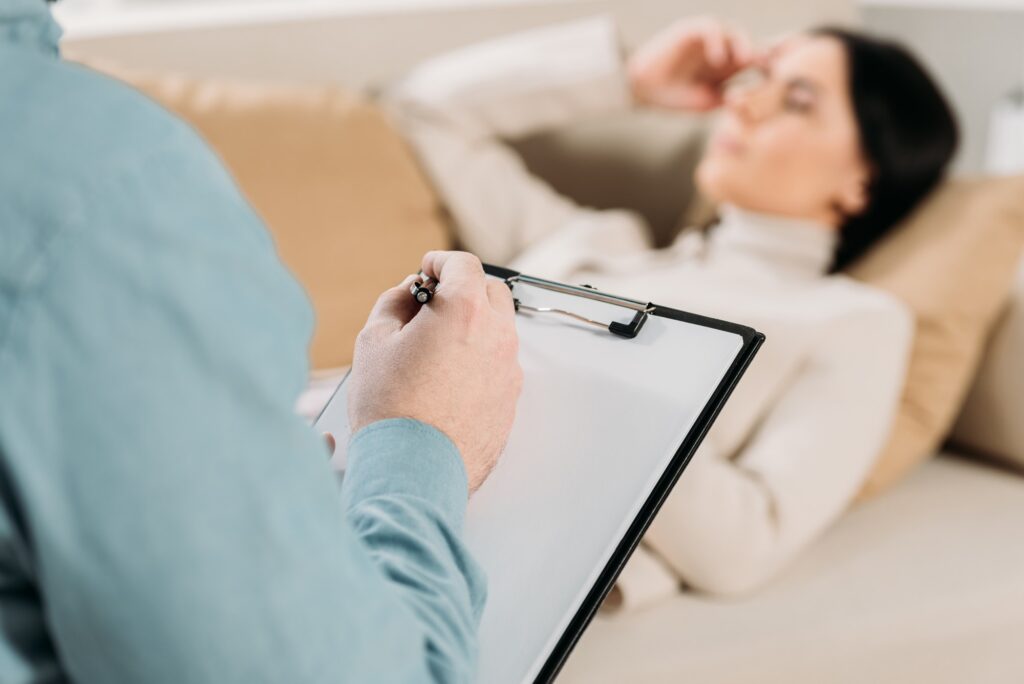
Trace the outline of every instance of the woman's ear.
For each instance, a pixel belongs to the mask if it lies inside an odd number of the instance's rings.
[[[866,209],[869,199],[870,172],[865,168],[853,172],[850,178],[841,187],[839,195],[836,199],[835,204],[844,216],[855,216],[861,213]]]

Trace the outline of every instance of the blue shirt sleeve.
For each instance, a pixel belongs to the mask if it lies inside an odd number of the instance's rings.
[[[415,682],[471,680],[476,653],[476,626],[484,592],[482,577],[459,539],[467,495],[465,473],[457,450],[446,435],[413,420],[393,420],[370,425],[353,438],[345,484],[336,483],[322,438],[293,413],[295,400],[304,383],[311,314],[303,294],[281,265],[265,230],[215,158],[186,127],[129,95],[106,115],[88,111],[88,89],[74,81],[53,86],[62,103],[82,86],[78,144],[64,144],[58,173],[36,188],[14,162],[0,170],[19,194],[0,209],[3,226],[30,226],[11,237],[22,253],[4,290],[0,320],[0,453],[0,570],[8,587],[11,567],[24,577],[24,612],[6,614],[3,639],[52,653],[72,681],[87,683]],[[33,121],[27,119],[7,154],[35,161],[32,174],[46,161],[33,153]],[[148,142],[136,147],[114,145],[101,158],[81,152],[120,136]]]
[[[403,588],[403,596],[434,637],[428,647],[431,670],[439,681],[465,681],[473,672],[465,668],[467,635],[474,635],[483,607],[485,586],[480,570],[462,549],[455,531],[461,530],[467,495],[466,473],[456,447],[444,434],[430,426],[408,419],[392,419],[375,423],[362,429],[350,442],[344,486],[344,503],[347,515],[372,556],[391,581]],[[451,600],[450,592],[456,593],[460,607],[469,605],[471,610],[452,611],[445,607]],[[456,551],[447,559],[435,551],[450,548]],[[447,586],[448,592],[436,591],[439,582]],[[455,578],[465,578],[467,582],[451,582]]]

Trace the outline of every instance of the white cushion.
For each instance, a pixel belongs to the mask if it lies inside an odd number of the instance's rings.
[[[684,593],[651,608],[596,619],[570,659],[559,683],[678,682],[725,683],[880,682],[1010,682],[1024,671],[1024,544],[1015,543],[1024,528],[1024,479],[978,463],[949,457],[928,462],[897,489],[854,510],[774,583],[752,598],[726,602]]]
[[[1024,261],[1018,273],[1012,300],[991,338],[985,357],[953,434],[953,440],[967,449],[985,454],[1024,469],[1024,393]]]

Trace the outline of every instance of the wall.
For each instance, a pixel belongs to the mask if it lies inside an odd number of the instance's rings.
[[[826,0],[822,2],[718,0],[564,0],[558,2],[522,2],[481,8],[345,13],[267,23],[232,24],[167,31],[151,31],[66,40],[65,49],[69,54],[112,59],[138,67],[242,78],[314,82],[332,81],[359,88],[394,77],[419,59],[468,42],[532,26],[608,11],[618,18],[627,45],[633,45],[679,16],[710,12],[739,22],[760,37],[825,21],[857,22],[860,16],[869,28],[904,40],[919,52],[951,95],[962,120],[965,136],[956,168],[963,173],[981,170],[990,109],[997,99],[1024,80],[1024,4],[1018,3],[869,2],[859,13],[854,0]]]
[[[854,0],[824,0],[812,3],[790,0],[766,2],[743,0],[565,0],[556,3],[526,2],[483,8],[367,12],[289,21],[116,35],[66,40],[65,49],[68,54],[112,59],[143,68],[181,70],[196,74],[313,82],[330,81],[358,87],[391,78],[422,58],[468,42],[532,26],[605,12],[618,17],[626,44],[633,45],[679,16],[710,13],[739,21],[761,37],[823,21],[852,21],[856,19]]]
[[[925,60],[953,100],[960,116],[964,137],[956,167],[962,173],[975,173],[982,170],[990,110],[997,100],[1014,87],[1024,84],[1024,6],[1014,9],[1011,5],[975,6],[891,6],[869,5],[863,9],[864,22],[870,28],[901,39],[915,49]]]

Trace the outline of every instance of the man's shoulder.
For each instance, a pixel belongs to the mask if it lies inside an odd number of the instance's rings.
[[[85,67],[40,54],[28,53],[0,47],[0,101],[13,103],[0,109],[0,132],[6,141],[0,167],[0,344],[14,304],[43,284],[59,266],[90,258],[89,270],[141,268],[147,254],[178,240],[220,249],[226,244],[267,253],[269,241],[223,165],[192,128],[135,89]]]
[[[20,177],[33,179],[44,173],[52,181],[95,176],[96,172],[110,171],[154,150],[167,147],[169,137],[181,144],[199,144],[198,138],[188,126],[146,96],[126,84],[81,65],[40,54],[13,51],[0,75],[0,92],[13,106],[4,107],[0,115],[0,128],[15,147],[4,156],[0,169],[25,164],[30,173]]]
[[[59,234],[86,226],[93,232],[126,228],[103,218],[104,207],[124,213],[135,201],[143,212],[142,200],[128,192],[117,194],[118,178],[142,175],[148,168],[198,168],[213,176],[222,172],[216,159],[191,128],[135,89],[86,67],[41,54],[0,48],[5,67],[0,74],[0,98],[13,105],[0,109],[0,131],[9,143],[0,159],[0,242],[8,248],[0,252],[0,287],[18,288],[33,271],[35,263]]]

